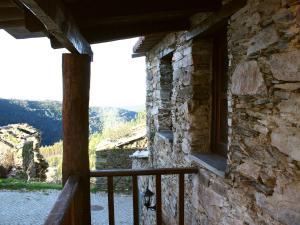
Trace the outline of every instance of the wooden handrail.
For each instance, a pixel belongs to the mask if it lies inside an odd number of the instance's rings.
[[[198,169],[196,168],[152,168],[150,169],[121,169],[103,170],[99,170],[91,171],[90,174],[91,177],[99,177],[118,176],[139,176],[158,175],[163,175],[182,174],[191,174],[198,173]]]
[[[69,177],[64,187],[56,201],[53,207],[44,224],[45,225],[62,225],[64,222],[64,220],[68,214],[70,207],[71,204],[77,189],[79,181],[79,177],[74,175]]]

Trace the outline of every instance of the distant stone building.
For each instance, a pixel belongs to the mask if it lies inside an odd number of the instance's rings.
[[[44,181],[46,178],[45,172],[46,173],[48,167],[48,163],[44,160],[43,156],[39,153],[40,143],[41,139],[40,134],[36,129],[26,124],[15,124],[2,127],[0,127],[0,175],[4,178],[9,177],[20,178],[30,180],[37,180]]]
[[[143,150],[147,148],[147,143],[146,131],[145,127],[141,127],[134,130],[131,135],[126,136],[121,138],[117,140],[105,140],[100,142],[97,147],[96,152],[96,170],[111,169],[132,169],[132,160],[130,156],[135,152],[139,150]],[[120,178],[115,178],[114,186],[115,190],[124,192],[125,191],[131,190],[131,180],[127,177],[122,177]],[[107,190],[107,178],[97,178],[96,183],[97,187],[101,190]]]
[[[147,69],[147,121],[150,156],[147,164],[143,163],[143,167],[186,167],[195,166],[199,168],[199,175],[186,176],[185,224],[190,225],[255,225],[300,225],[300,64],[300,2],[291,0],[248,0],[244,6],[232,15],[227,14],[239,1],[223,1],[224,11],[208,14],[200,13],[190,18],[194,27],[189,31],[166,34],[162,40],[153,44],[154,37],[141,39],[136,48],[136,52],[146,46],[154,46],[146,53]],[[162,182],[162,200],[164,224],[169,225],[178,225],[178,180],[176,176],[164,176]],[[142,213],[142,225],[155,225],[155,212],[144,209]],[[150,179],[150,188],[155,192],[155,181]]]

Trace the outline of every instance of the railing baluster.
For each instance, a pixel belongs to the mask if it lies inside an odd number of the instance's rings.
[[[108,200],[109,216],[109,225],[115,225],[114,210],[114,189],[113,180],[113,176],[109,176],[107,177],[108,181],[107,179],[108,189]]]
[[[133,180],[132,182],[133,186],[133,213],[134,225],[139,225],[139,209],[138,203],[139,199],[138,194],[138,176],[156,176],[156,225],[162,225],[162,202],[161,183],[162,175],[171,175],[178,174],[179,176],[179,221],[179,225],[184,225],[184,206],[185,180],[185,174],[194,174],[198,173],[198,168],[152,168],[150,169],[120,169],[91,171],[90,174],[91,177],[108,177],[108,187],[109,209],[109,219],[110,217],[109,225],[115,225],[114,212],[114,203],[113,177],[118,176],[131,176]]]
[[[133,211],[134,225],[139,225],[139,198],[138,181],[137,176],[133,175],[135,176],[132,176],[133,192]]]
[[[157,225],[162,225],[162,212],[161,195],[161,174],[157,174],[156,177],[156,213]]]
[[[184,200],[185,189],[184,191],[185,185],[184,174],[182,173],[183,174],[179,174],[179,225],[184,225],[184,213],[185,215],[184,208],[185,203]]]

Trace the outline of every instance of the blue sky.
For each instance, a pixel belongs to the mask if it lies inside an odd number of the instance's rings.
[[[62,100],[62,91],[61,54],[68,50],[53,50],[48,39],[44,38],[21,40],[16,40],[4,31],[0,29],[0,60],[1,64],[0,69],[0,98],[8,98],[34,100]],[[146,84],[145,59],[144,57],[132,59],[131,56],[133,46],[138,39],[129,39],[125,40],[107,43],[92,45],[94,53],[94,59],[92,64],[91,87],[91,95],[90,106],[130,106],[143,105],[145,101]]]

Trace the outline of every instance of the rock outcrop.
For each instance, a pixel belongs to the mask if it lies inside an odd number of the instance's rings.
[[[46,178],[46,173],[48,166],[48,164],[40,153],[39,151],[41,139],[39,131],[32,127],[26,124],[14,124],[4,127],[0,127],[0,176],[3,178],[9,177],[20,178],[30,180],[35,180],[44,181]]]

